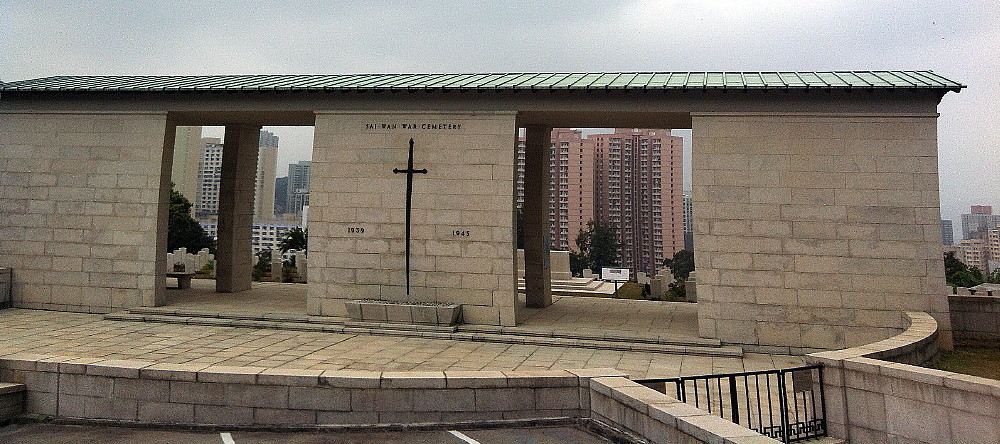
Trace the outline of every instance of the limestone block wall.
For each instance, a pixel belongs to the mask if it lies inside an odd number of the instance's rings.
[[[516,126],[513,113],[367,112],[317,112],[312,167],[309,223],[310,239],[310,282],[307,308],[310,314],[347,316],[344,301],[366,299],[408,302],[461,304],[465,323],[514,325],[515,289],[512,209]],[[410,295],[406,291],[405,239],[406,205],[406,174],[393,174],[393,169],[407,169],[409,139],[414,139],[413,169],[427,169],[426,173],[413,173],[412,187]]]
[[[806,357],[807,363],[823,365],[828,429],[831,435],[852,443],[897,442],[930,443],[1000,443],[1000,381],[917,366],[933,358],[937,350],[937,322],[926,313],[908,312],[905,317],[909,325],[905,332],[888,339],[852,348],[811,354]]]
[[[936,115],[764,114],[693,114],[693,189],[700,335],[768,350],[796,353],[858,345],[890,336],[901,329],[900,311],[906,310],[930,312],[940,323],[942,340],[950,342],[950,327],[940,251],[936,126]]]
[[[15,269],[14,305],[18,307],[101,313],[117,308],[153,304],[158,286],[155,273],[157,258],[158,209],[166,122],[166,114],[38,112],[34,113],[2,112],[0,118],[0,265]]]

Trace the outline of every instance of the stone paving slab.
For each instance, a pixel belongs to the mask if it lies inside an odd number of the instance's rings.
[[[261,328],[129,322],[103,320],[101,315],[21,309],[0,310],[0,356],[23,352],[84,359],[151,361],[164,364],[190,364],[285,369],[403,371],[525,371],[604,367],[616,369],[637,378],[661,378],[685,375],[758,370],[804,365],[801,357],[783,355],[747,354],[742,358],[658,354],[645,352],[584,349],[571,347],[471,342],[411,337],[372,336],[360,334],[281,330]]]

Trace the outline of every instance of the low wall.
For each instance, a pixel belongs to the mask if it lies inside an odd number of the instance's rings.
[[[506,372],[399,372],[292,370],[258,368],[159,364],[134,361],[106,361],[90,362],[43,356],[8,355],[0,359],[0,380],[25,384],[27,389],[26,413],[72,418],[101,419],[147,423],[252,425],[381,424],[427,423],[567,417],[581,417],[587,406],[586,392],[581,391],[580,378],[620,374],[613,369],[522,373]]]
[[[925,363],[937,354],[937,323],[930,315],[920,312],[906,312],[909,326],[903,333],[882,341],[847,349],[809,354],[806,358],[807,363],[823,365],[828,428],[830,435],[855,443],[895,442],[920,443],[1000,443],[1000,381],[915,366]]]
[[[590,380],[590,404],[592,419],[608,425],[651,443],[658,444],[692,443],[763,444],[781,442],[762,435],[750,429],[680,401],[674,398],[622,377],[598,377]]]
[[[295,370],[150,363],[139,361],[90,360],[20,353],[0,356],[0,380],[26,385],[25,413],[64,418],[119,421],[129,423],[184,425],[281,426],[339,425],[344,426],[432,424],[560,418],[589,418],[593,427],[618,434],[630,434],[651,443],[777,443],[759,434],[634,382],[614,369],[519,372],[481,371],[459,372],[403,372]]]
[[[949,301],[953,333],[956,346],[973,346],[982,345],[1000,347],[1000,296],[978,295],[949,295]]]

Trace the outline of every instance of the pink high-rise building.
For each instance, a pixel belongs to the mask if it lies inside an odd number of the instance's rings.
[[[562,128],[552,130],[550,149],[550,199],[549,203],[551,248],[555,250],[577,250],[575,241],[580,231],[586,228],[588,222],[595,219],[594,210],[594,176],[594,156],[593,141],[583,138],[582,131]],[[519,209],[523,201],[524,143],[523,137],[518,144],[517,195]]]
[[[653,272],[660,266],[664,258],[669,258],[677,251],[683,249],[682,138],[669,135],[669,130],[616,128],[613,134],[594,134],[587,137],[595,142],[597,188],[595,198],[597,202],[596,219],[611,223],[618,231],[622,246],[622,264],[636,271]]]
[[[636,271],[654,272],[666,257],[683,248],[682,150],[682,138],[670,136],[668,130],[618,128],[611,134],[594,134],[584,137],[579,130],[557,128],[552,131],[550,172],[552,176],[550,192],[550,231],[553,249],[577,250],[575,240],[591,219],[613,224],[622,242],[621,265]],[[523,172],[524,144],[521,140],[518,147],[517,193],[519,207],[523,200]]]

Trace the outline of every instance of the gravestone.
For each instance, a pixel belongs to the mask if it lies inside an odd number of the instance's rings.
[[[308,262],[307,255],[305,250],[295,251],[295,260],[297,272],[301,281],[308,282]]]
[[[272,281],[277,282],[283,282],[283,269],[282,252],[279,250],[270,250],[270,255],[271,259],[270,264],[271,275]]]
[[[688,279],[685,280],[685,291],[686,299],[690,302],[697,302],[697,285],[696,272],[692,271],[689,275]]]

